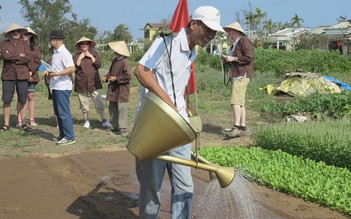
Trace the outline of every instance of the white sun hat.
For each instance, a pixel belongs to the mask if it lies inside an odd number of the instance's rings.
[[[195,10],[193,15],[192,15],[191,19],[196,20],[201,20],[205,25],[211,29],[216,31],[225,32],[221,25],[220,24],[220,14],[219,10],[212,6],[200,6]]]

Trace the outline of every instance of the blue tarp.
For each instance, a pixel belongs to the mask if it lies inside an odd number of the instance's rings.
[[[322,76],[325,78],[337,84],[342,88],[347,89],[345,90],[351,91],[351,86],[334,78],[329,76]]]

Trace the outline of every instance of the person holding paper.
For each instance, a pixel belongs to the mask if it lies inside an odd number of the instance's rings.
[[[70,100],[69,100],[72,90],[72,81],[69,74],[75,71],[75,67],[73,59],[71,54],[66,48],[64,44],[65,35],[61,31],[57,30],[53,30],[49,36],[50,44],[53,49],[52,64],[52,72],[49,72],[50,80],[50,87],[52,91],[53,102],[55,114],[57,117],[59,128],[60,133],[58,137],[54,139],[57,145],[69,145],[75,143],[75,138],[73,128],[73,121],[70,109]]]

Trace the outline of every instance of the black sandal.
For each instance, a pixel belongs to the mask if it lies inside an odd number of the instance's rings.
[[[22,127],[22,130],[26,132],[32,132],[33,130],[31,127],[26,124],[25,123]]]
[[[10,128],[10,127],[6,125],[2,125],[4,126],[0,129],[0,132],[4,132],[9,130]]]

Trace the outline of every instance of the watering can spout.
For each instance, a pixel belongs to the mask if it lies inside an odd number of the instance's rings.
[[[218,180],[221,187],[221,188],[225,188],[229,186],[232,182],[234,180],[235,174],[235,169],[230,167],[223,167],[217,166],[212,164],[198,163],[192,160],[189,160],[177,157],[166,155],[161,155],[156,157],[156,159],[163,160],[170,162],[188,166],[200,169],[209,171],[215,173],[216,177]]]

